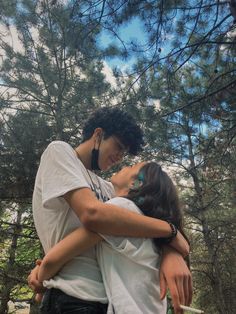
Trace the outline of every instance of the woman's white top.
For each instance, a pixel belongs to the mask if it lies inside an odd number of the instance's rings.
[[[160,301],[159,269],[160,257],[154,244],[151,239],[117,237],[101,235],[105,240],[100,243],[97,247],[98,262],[101,270],[104,284],[109,303],[108,314],[114,313],[117,314],[166,314],[166,299]],[[125,198],[119,197],[115,197],[107,202],[130,210],[137,213],[142,214],[138,207],[131,201]]]

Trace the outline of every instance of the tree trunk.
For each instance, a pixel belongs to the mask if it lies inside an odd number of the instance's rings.
[[[7,275],[5,274],[4,274],[2,282],[2,290],[1,295],[0,312],[2,314],[7,314],[8,312],[8,302],[10,298],[10,294],[12,286],[9,280]]]
[[[3,314],[7,314],[8,312],[8,306],[7,304],[10,299],[10,297],[11,291],[15,284],[12,280],[8,275],[14,273],[14,268],[15,258],[17,246],[17,242],[21,228],[20,225],[22,214],[22,212],[20,208],[18,208],[17,213],[17,219],[12,231],[12,238],[11,245],[9,249],[9,254],[8,261],[7,261],[5,269],[3,269],[3,271],[2,290],[0,296],[1,302],[0,309],[0,313]]]
[[[213,295],[215,302],[215,304],[219,314],[232,314],[227,312],[227,306],[226,308],[224,293],[222,289],[221,278],[220,274],[221,270],[217,260],[215,256],[214,248],[214,244],[210,236],[210,231],[208,225],[206,216],[204,211],[205,207],[199,175],[197,169],[195,162],[193,149],[193,145],[190,131],[187,135],[188,139],[188,144],[190,164],[191,166],[190,173],[192,177],[194,185],[195,192],[197,197],[197,201],[199,209],[199,215],[202,226],[203,237],[208,252],[209,260],[213,264],[212,281],[211,286],[213,291]]]

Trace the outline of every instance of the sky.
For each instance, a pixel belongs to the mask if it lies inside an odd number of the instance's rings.
[[[134,18],[130,21],[132,22],[127,23],[121,27],[118,33],[119,37],[126,43],[133,39],[137,40],[138,38],[139,43],[144,44],[148,38],[143,30],[140,20],[138,18]],[[131,66],[135,63],[136,59],[135,57],[128,58],[127,60],[121,60],[123,59],[116,57],[112,57],[114,58],[106,58],[105,61],[111,68],[118,66],[122,69],[128,67],[126,66]],[[113,35],[113,37],[108,31],[104,30],[103,30],[97,41],[98,41],[100,47],[104,48],[113,43],[122,46],[120,41]]]

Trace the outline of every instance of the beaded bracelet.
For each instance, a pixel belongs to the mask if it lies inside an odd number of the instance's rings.
[[[164,243],[167,244],[171,242],[176,236],[178,231],[177,227],[175,225],[168,221],[166,221],[169,225],[171,229],[171,235],[169,237],[165,238],[163,238]]]

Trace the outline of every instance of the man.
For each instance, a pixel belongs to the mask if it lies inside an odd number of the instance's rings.
[[[101,203],[114,195],[112,186],[89,170],[106,170],[121,160],[126,151],[131,154],[136,155],[143,143],[141,130],[130,115],[115,108],[104,108],[95,112],[93,116],[87,121],[83,130],[83,141],[74,151],[66,142],[54,142],[50,144],[42,156],[36,179],[33,200],[33,211],[36,228],[45,252],[46,252],[69,233],[83,224],[87,228],[94,232],[119,236],[147,237],[152,238],[160,236],[160,228],[157,228],[155,219],[136,214],[110,204]],[[49,288],[53,288],[47,295],[50,304],[60,297],[66,298],[74,297],[73,301],[76,303],[73,313],[80,313],[78,308],[86,302],[95,309],[93,313],[104,313],[105,307],[100,306],[107,301],[100,272],[96,260],[96,252],[94,248],[88,252],[87,256],[83,260],[76,258],[71,261],[55,279],[51,280]],[[182,313],[179,304],[189,304],[191,300],[191,279],[190,274],[181,256],[176,251],[166,248],[163,255],[160,277],[162,291],[164,296],[167,284],[171,293],[176,313]],[[162,236],[169,237],[172,233],[171,228]],[[36,278],[32,277],[29,282],[33,287]],[[67,304],[72,302],[66,299]]]

